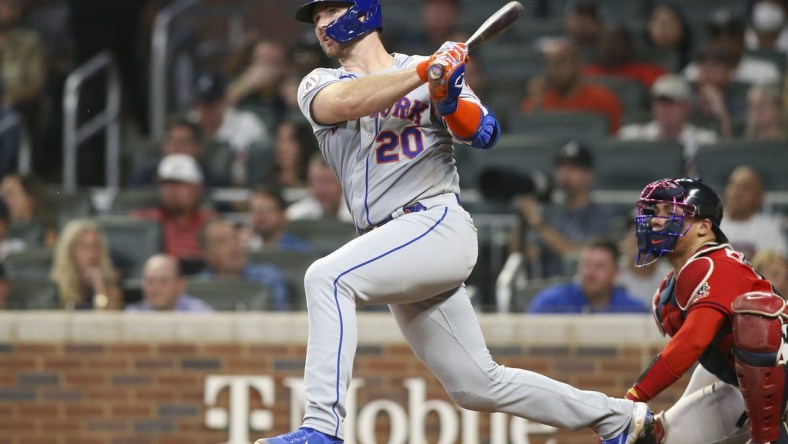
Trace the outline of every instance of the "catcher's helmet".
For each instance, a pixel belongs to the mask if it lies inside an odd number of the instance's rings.
[[[641,266],[650,264],[657,258],[674,250],[678,238],[684,235],[689,228],[684,222],[688,219],[697,218],[709,218],[718,243],[728,243],[727,238],[719,228],[723,215],[723,205],[719,196],[707,185],[699,179],[680,178],[678,179],[665,179],[653,182],[646,186],[641,193],[637,206],[637,214],[635,219],[639,253],[636,265]],[[656,206],[659,202],[673,205],[672,215],[664,216],[656,216]],[[664,217],[666,220],[663,228],[657,231],[653,229],[651,221],[655,217]]]
[[[354,0],[350,1],[336,0],[310,0],[299,8],[296,13],[296,19],[303,22],[313,24],[313,8],[321,3],[339,3],[351,6],[343,15],[329,24],[326,29],[327,36],[341,43],[347,43],[376,30],[382,30],[382,14],[379,0]]]

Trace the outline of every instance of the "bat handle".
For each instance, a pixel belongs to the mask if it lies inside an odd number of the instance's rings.
[[[444,67],[441,65],[436,63],[432,64],[428,67],[427,74],[429,80],[436,80],[441,78],[444,74]]]

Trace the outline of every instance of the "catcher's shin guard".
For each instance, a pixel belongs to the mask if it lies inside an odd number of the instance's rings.
[[[750,422],[749,426],[752,442],[759,444],[780,441],[786,402],[786,348],[783,315],[786,303],[781,297],[767,292],[751,292],[740,296],[734,300],[732,307],[734,312],[733,327],[733,337],[736,372]]]

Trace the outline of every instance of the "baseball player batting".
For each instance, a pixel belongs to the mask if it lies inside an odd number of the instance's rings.
[[[309,329],[305,373],[306,410],[302,428],[291,433],[258,440],[257,444],[342,443],[345,403],[357,344],[356,307],[367,304],[388,304],[402,333],[420,359],[438,379],[456,404],[466,409],[490,412],[498,411],[566,429],[592,428],[607,443],[626,444],[649,432],[653,419],[647,405],[578,389],[530,371],[502,367],[492,360],[463,284],[477,260],[477,234],[471,218],[461,205],[458,175],[453,154],[455,141],[475,149],[491,149],[502,131],[491,110],[483,105],[463,80],[467,48],[464,43],[447,42],[430,57],[388,53],[381,42],[382,16],[379,0],[334,1],[312,0],[297,9],[296,19],[312,24],[325,54],[340,61],[340,69],[315,69],[302,80],[297,94],[301,111],[311,124],[325,158],[338,177],[360,236],[312,265],[305,276]],[[428,66],[443,65],[442,77],[428,80]]]

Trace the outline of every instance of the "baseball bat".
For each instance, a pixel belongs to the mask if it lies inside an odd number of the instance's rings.
[[[465,43],[469,52],[475,48],[495,38],[510,28],[518,20],[523,16],[524,9],[521,3],[517,1],[511,1],[491,15],[487,20],[482,23],[474,33]],[[433,64],[428,69],[428,76],[432,81],[441,78],[444,73],[444,69],[442,65],[438,64]]]

